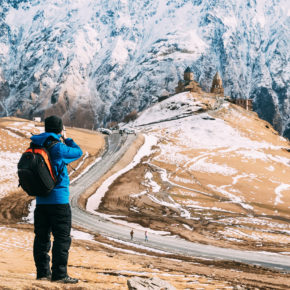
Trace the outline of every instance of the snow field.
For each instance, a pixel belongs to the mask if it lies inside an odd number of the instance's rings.
[[[209,174],[216,174],[222,176],[228,176],[232,178],[232,183],[220,186],[209,184],[207,186],[212,189],[223,194],[236,203],[240,203],[245,208],[251,209],[251,206],[246,205],[242,197],[237,196],[239,193],[236,186],[239,181],[246,180],[257,181],[262,177],[248,171],[245,166],[242,166],[238,163],[236,168],[232,166],[232,160],[236,160],[239,162],[256,162],[259,160],[267,165],[268,171],[271,172],[277,167],[283,166],[285,170],[289,170],[290,164],[290,159],[280,156],[281,147],[270,144],[265,142],[253,141],[243,136],[237,131],[220,119],[210,120],[204,120],[204,114],[190,117],[185,119],[154,125],[153,135],[161,141],[166,131],[166,141],[158,143],[161,153],[151,161],[163,162],[188,171],[194,175],[195,172]],[[283,191],[286,194],[289,190],[290,184],[273,179],[272,182],[277,184],[275,191],[276,195],[275,204],[282,203],[281,199]],[[214,160],[224,160],[223,164],[218,163]],[[246,172],[240,172],[240,167],[244,167]],[[182,178],[177,174],[174,179]],[[173,136],[170,142],[170,136]],[[159,131],[155,129],[159,127]]]
[[[130,170],[136,166],[144,156],[148,156],[152,153],[151,149],[153,145],[155,145],[157,140],[153,137],[145,136],[145,141],[142,147],[141,147],[131,163],[120,171],[114,174],[108,178],[88,200],[86,207],[87,210],[94,213],[95,210],[98,209],[100,203],[103,196],[104,196],[108,189],[111,184],[121,175]]]
[[[17,164],[21,156],[21,153],[3,152],[0,151],[0,165],[1,169],[0,178],[0,198],[4,196],[13,190],[16,190],[18,186],[17,179]]]
[[[193,114],[184,118],[184,107],[179,104],[188,102],[193,112],[196,104],[193,97],[190,102],[190,93],[181,93],[154,105],[143,112],[131,125],[144,129],[146,134],[155,136],[158,140],[157,149],[148,162],[150,166],[155,168],[155,174],[149,171],[145,174],[143,185],[147,189],[130,195],[134,198],[139,198],[146,195],[155,203],[165,207],[175,209],[182,218],[196,220],[196,213],[205,214],[213,223],[215,214],[224,212],[229,214],[257,212],[266,215],[274,211],[277,215],[280,209],[276,207],[281,205],[283,209],[290,208],[290,201],[288,197],[290,192],[289,173],[290,162],[289,155],[283,153],[283,149],[287,142],[284,138],[278,138],[269,142],[270,137],[264,132],[256,132],[251,129],[253,118],[243,115],[243,110],[236,111],[232,107],[226,122],[216,114],[214,118],[207,113]],[[267,229],[267,224],[262,223],[263,231],[257,232],[253,229],[246,234],[249,239],[258,240],[279,241],[279,237],[285,233],[285,229],[275,227],[277,235],[271,233],[271,229]],[[227,202],[211,202],[205,203],[199,198],[200,194],[211,197],[213,192],[226,198]],[[228,228],[225,232],[225,237],[240,240],[241,230]],[[273,206],[273,211],[260,209],[252,205],[252,201]],[[239,130],[238,124],[242,119],[250,129]],[[200,192],[198,179],[209,180],[203,186],[203,192]],[[160,199],[161,190],[167,193]],[[166,191],[164,184],[170,185]],[[288,237],[284,237],[283,242],[288,241]],[[229,109],[228,105],[221,106]],[[159,176],[156,179],[156,171]],[[235,227],[234,221],[231,226]]]
[[[23,234],[23,232],[17,229],[13,228],[10,228],[3,226],[1,227],[0,228],[0,251],[5,251],[10,249],[17,248],[21,249],[25,251],[32,251],[32,233],[27,233],[27,235]],[[19,238],[19,237],[20,231],[21,233],[21,238]]]
[[[0,127],[0,165],[1,169],[0,176],[0,198],[13,191],[16,191],[18,187],[17,164],[22,154],[30,142],[26,139],[31,137],[32,133],[39,133],[44,130],[39,127],[35,127],[34,123],[30,122],[10,122],[8,126],[3,127],[5,128]]]

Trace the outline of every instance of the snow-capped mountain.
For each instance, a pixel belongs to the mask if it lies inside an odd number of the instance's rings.
[[[234,98],[254,98],[254,106],[260,117],[270,121],[278,131],[290,138],[289,51],[290,9],[288,0],[162,0],[158,1],[108,0],[104,1],[80,0],[38,0],[14,1],[2,0],[0,10],[0,116],[16,115],[30,118],[35,115],[44,115],[53,112],[63,116],[66,123],[90,128],[102,125],[112,121],[121,121],[123,117],[135,109],[140,110],[144,109],[166,90],[172,94],[187,65],[193,70],[195,79],[205,91],[209,91],[214,74],[218,71],[222,77],[226,94]]]

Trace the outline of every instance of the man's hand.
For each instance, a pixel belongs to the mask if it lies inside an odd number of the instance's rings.
[[[61,136],[64,141],[65,141],[66,137],[67,139],[66,135],[66,131],[65,126],[63,126],[62,135]]]

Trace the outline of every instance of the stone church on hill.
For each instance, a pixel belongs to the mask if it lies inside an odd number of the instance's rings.
[[[175,93],[179,93],[187,91],[201,93],[202,91],[201,87],[199,85],[195,80],[194,82],[194,75],[190,68],[188,66],[184,72],[184,80],[179,80],[178,85],[175,89]],[[223,83],[221,78],[218,72],[217,71],[213,79],[211,88],[210,93],[214,94],[217,97],[223,98],[224,96],[224,92]],[[244,108],[244,109],[252,111],[253,109],[253,100],[247,99],[229,99],[229,101],[239,106]]]
[[[188,66],[184,72],[184,80],[180,80],[178,83],[178,85],[175,89],[175,92],[177,93],[186,92],[184,91],[196,92],[200,92],[202,91],[199,85],[195,80],[194,82],[194,75],[190,68]]]
[[[184,72],[184,80],[179,80],[178,85],[175,89],[175,93],[179,93],[187,91],[200,93],[202,90],[198,83],[194,80],[194,75],[192,71],[188,66]],[[222,80],[218,72],[217,72],[214,77],[212,84],[211,91],[209,92],[216,94],[223,96],[224,96],[224,89],[222,84]]]
[[[211,90],[210,92],[216,94],[218,94],[224,96],[224,90],[221,77],[220,76],[218,72],[217,72],[214,77],[213,80]]]

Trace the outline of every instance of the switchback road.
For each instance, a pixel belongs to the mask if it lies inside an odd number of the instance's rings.
[[[107,147],[100,161],[90,168],[88,172],[73,182],[70,188],[71,196],[70,194],[73,217],[73,223],[86,229],[92,232],[101,234],[105,236],[128,242],[129,240],[130,227],[110,221],[101,216],[95,215],[79,208],[77,203],[78,199],[82,193],[100,179],[124,154],[136,138],[135,135],[125,135],[113,134],[107,137]],[[134,229],[134,242],[137,247],[141,245],[153,249],[179,255],[221,260],[226,260],[258,265],[265,267],[278,269],[290,272],[290,257],[268,252],[246,251],[222,248],[213,246],[194,243],[176,237],[154,234],[150,233],[149,238],[149,242],[144,242],[144,231],[140,230]]]

